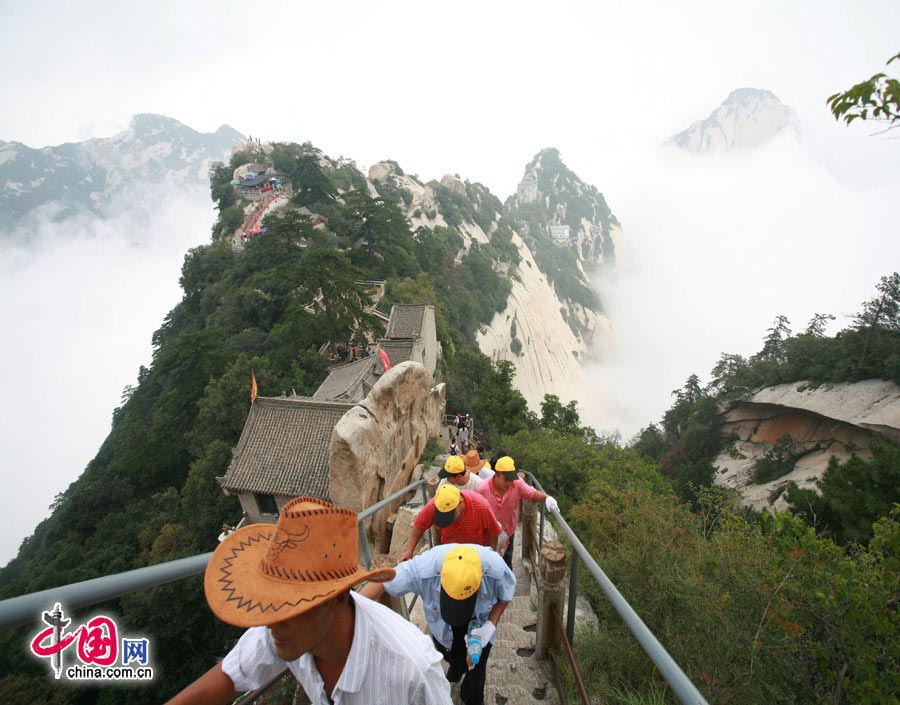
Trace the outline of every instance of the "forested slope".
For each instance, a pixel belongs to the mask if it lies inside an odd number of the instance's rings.
[[[0,597],[8,597],[211,550],[222,523],[241,517],[237,498],[224,496],[214,479],[224,474],[248,411],[250,374],[254,371],[262,395],[311,394],[325,376],[326,362],[316,351],[326,342],[349,342],[366,331],[380,332],[381,321],[364,311],[370,300],[356,280],[386,279],[385,312],[392,303],[434,303],[450,404],[474,413],[487,433],[510,432],[527,425],[525,400],[513,388],[509,364],[494,366],[474,346],[476,328],[504,307],[510,283],[496,272],[509,255],[490,241],[464,249],[464,239],[454,227],[419,228],[415,233],[395,202],[372,194],[354,167],[330,161],[309,145],[277,145],[273,157],[277,168],[295,183],[293,207],[306,206],[328,217],[328,231],[314,230],[310,219],[292,207],[265,220],[267,231],[237,251],[226,237],[235,227],[237,204],[230,184],[232,169],[253,156],[241,153],[212,171],[212,192],[220,212],[212,242],[187,253],[180,280],[184,295],[154,335],[154,357],[113,415],[112,431],[81,477],[57,498],[51,514],[22,545],[18,556],[0,572]],[[137,688],[127,697],[135,702],[158,702],[204,670],[226,650],[235,633],[210,617],[198,578],[133,595],[107,607],[121,616],[121,630],[151,636],[158,677],[152,688]],[[23,658],[26,630],[13,630],[0,637],[0,691],[16,702],[122,702],[123,693],[58,688],[46,674],[45,664]],[[321,294],[324,315],[309,314],[305,306]]]

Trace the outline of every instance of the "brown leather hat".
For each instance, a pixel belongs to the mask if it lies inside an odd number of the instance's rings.
[[[215,550],[206,569],[204,587],[209,606],[222,621],[240,627],[265,626],[291,618],[319,605],[360,582],[368,580],[382,582],[393,578],[396,572],[391,568],[368,571],[358,565],[358,533],[356,513],[312,497],[300,497],[284,506],[276,525],[254,524],[240,529],[229,535]]]
[[[477,450],[474,449],[467,451],[463,459],[464,465],[470,472],[477,473],[484,465],[486,461],[480,458]]]

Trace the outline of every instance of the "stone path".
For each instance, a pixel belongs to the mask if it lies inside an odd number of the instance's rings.
[[[517,579],[516,596],[501,618],[497,632],[497,638],[491,651],[485,688],[485,705],[558,705],[560,700],[552,680],[549,662],[534,658],[537,594],[529,567],[524,566],[517,550],[513,566]],[[521,546],[520,536],[516,538],[516,548]]]
[[[523,564],[521,553],[521,524],[517,528],[513,564],[517,580],[516,595],[500,620],[495,641],[490,654],[485,685],[485,705],[559,705],[560,700],[552,679],[552,671],[549,661],[536,659],[534,655],[537,616],[536,609],[538,600],[536,583],[533,579],[530,565]],[[392,554],[397,555],[405,545],[412,519],[421,506],[421,497],[417,495],[399,510],[393,531]],[[410,620],[428,634],[419,599],[410,612]],[[435,476],[439,468],[431,467],[424,472],[426,477]],[[453,688],[454,702],[459,703],[457,688]]]

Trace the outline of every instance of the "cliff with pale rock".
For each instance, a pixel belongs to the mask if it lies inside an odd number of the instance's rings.
[[[867,459],[872,456],[868,449],[873,441],[900,443],[900,386],[885,380],[866,380],[855,383],[826,384],[815,386],[807,382],[785,384],[767,388],[731,404],[724,412],[724,433],[737,439],[714,460],[717,484],[737,489],[741,492],[744,504],[759,509],[783,509],[787,506],[781,492],[791,481],[803,488],[812,488],[825,471],[833,455],[843,462],[855,454]],[[786,475],[762,484],[753,484],[753,472],[757,461],[766,456],[776,442],[786,434],[790,435],[802,455]]]

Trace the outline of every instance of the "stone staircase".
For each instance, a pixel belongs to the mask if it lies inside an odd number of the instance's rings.
[[[548,660],[539,660],[534,656],[536,632],[538,595],[531,564],[522,560],[521,521],[517,528],[514,548],[513,569],[517,579],[516,595],[501,618],[489,659],[485,687],[485,705],[560,705],[561,701],[553,680],[552,667]],[[397,555],[405,546],[412,520],[422,505],[421,497],[417,495],[399,509],[393,523],[392,554]],[[419,601],[417,599],[409,616],[411,621],[421,628],[425,633],[429,633]],[[579,596],[576,618],[596,622],[596,618],[583,598]],[[435,478],[439,467],[421,469],[423,477]],[[455,704],[461,703],[458,696],[458,685],[451,689]],[[549,525],[545,530],[545,538],[556,538]]]
[[[501,618],[495,642],[491,651],[485,686],[485,705],[559,705],[560,700],[551,676],[550,663],[534,657],[535,639],[537,592],[531,573],[531,566],[523,564],[520,553],[516,552],[513,565],[517,580],[516,596]],[[517,538],[516,547],[521,546],[521,540]]]

